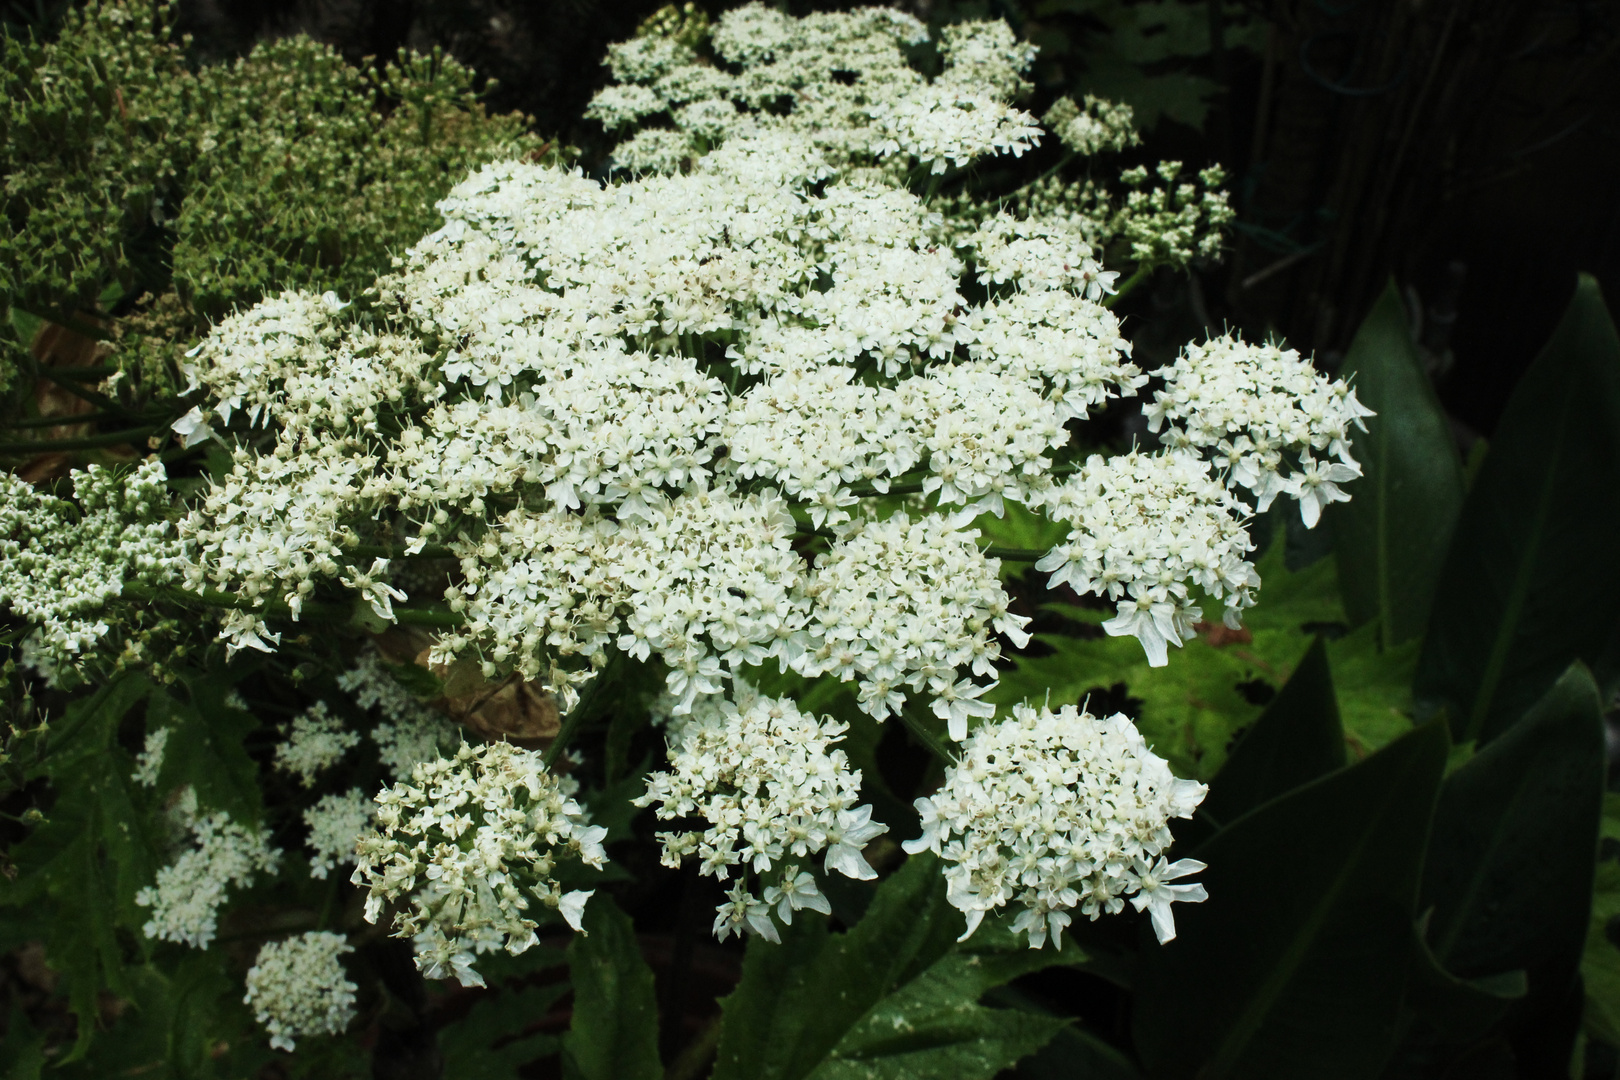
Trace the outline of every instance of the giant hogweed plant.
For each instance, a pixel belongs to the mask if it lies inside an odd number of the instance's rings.
[[[159,1061],[188,1074],[253,1069],[273,1051],[321,1075],[357,1068],[347,1030],[414,1031],[430,1023],[421,988],[392,961],[391,934],[426,978],[485,990],[439,1040],[455,1069],[494,1075],[557,1050],[573,1075],[660,1076],[652,978],[610,890],[628,898],[645,843],[699,895],[715,880],[714,937],[749,939],[740,982],[718,1019],[670,1054],[674,1074],[991,1076],[1055,1039],[1117,1076],[1132,1073],[1128,1039],[1083,1032],[1032,1008],[987,1008],[978,999],[1025,972],[1077,963],[1127,986],[1138,976],[1188,991],[1141,997],[1135,1057],[1159,1074],[1236,1074],[1273,1054],[1279,995],[1323,921],[1287,910],[1253,963],[1202,962],[1245,941],[1216,927],[1193,943],[1186,911],[1263,911],[1249,838],[1266,822],[1271,851],[1310,851],[1309,823],[1340,806],[1398,791],[1409,802],[1373,820],[1425,820],[1446,754],[1432,724],[1349,770],[1306,663],[1209,787],[1174,772],[1129,720],[1039,691],[1013,698],[1029,627],[1005,584],[1022,565],[1058,597],[1091,596],[1101,633],[1166,672],[1213,635],[1206,613],[1235,636],[1262,590],[1249,529],[1255,510],[1294,505],[1303,526],[1346,498],[1372,411],[1290,351],[1227,337],[1193,345],[1162,371],[1139,371],[1110,306],[1124,284],[1098,257],[1112,236],[1165,226],[1124,269],[1210,252],[1221,203],[1192,190],[1125,202],[1113,234],[1064,201],[986,195],[968,166],[1048,136],[1014,101],[1029,54],[996,22],[950,28],[933,79],[906,63],[924,28],[887,10],[789,21],[755,5],[708,26],[674,16],[613,53],[615,74],[660,98],[611,184],[531,161],[485,165],[437,204],[443,223],[362,292],[285,291],[220,320],[184,358],[186,389],[164,456],[78,471],[54,494],[7,482],[2,577],[18,680],[63,711],[12,733],[10,768],[30,781],[7,901],[56,905],[17,926],[67,978],[76,1038],[13,1022],[5,1044],[16,1060]],[[1154,1027],[1204,979],[1258,972],[1260,994],[1224,998],[1238,1022],[1188,1024],[1196,1039]],[[1356,982],[1398,1015],[1415,913],[1377,907],[1378,977]],[[1162,446],[1109,453],[1086,421],[1109,401],[1138,395]],[[1077,156],[1124,144],[1124,117],[1094,101],[1049,116]],[[572,1027],[559,1045],[533,1028],[565,986],[541,980],[567,940]],[[882,774],[879,741],[930,757],[910,808]],[[1351,833],[1345,858],[1359,881],[1408,849]],[[1439,958],[1433,999],[1511,998],[1447,974]],[[1312,902],[1335,866],[1308,861],[1298,899]],[[1279,811],[1266,801],[1321,772],[1333,773]],[[1168,857],[1178,827],[1199,858]],[[103,988],[137,1012],[108,1018]],[[679,1031],[681,1005],[666,993],[664,1022]],[[659,766],[632,756],[659,742]]]

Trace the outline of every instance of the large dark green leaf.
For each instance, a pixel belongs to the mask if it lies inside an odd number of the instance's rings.
[[[739,988],[722,1003],[725,1020],[713,1080],[791,1080],[808,1075],[838,1044],[866,1011],[944,956],[963,927],[961,915],[947,904],[939,862],[934,856],[913,856],[879,889],[864,917],[847,934],[829,934],[824,920],[802,912],[777,947],[762,941],[750,942]]]
[[[1147,937],[1139,969],[1134,1027],[1135,1043],[1154,1077],[1275,1077],[1354,1078],[1375,1076],[1392,1047],[1410,954],[1411,922],[1428,824],[1449,746],[1444,728],[1427,724],[1358,764],[1322,778],[1241,816],[1192,853],[1210,866],[1200,876],[1210,893],[1207,902],[1177,907],[1178,938],[1162,947]]]
[[[1620,564],[1614,557],[1614,540],[1620,531],[1620,391],[1620,343],[1595,279],[1582,275],[1572,303],[1551,338],[1513,393],[1462,510],[1438,588],[1414,686],[1418,696],[1448,708],[1459,739],[1489,740],[1510,725],[1548,689],[1574,658],[1593,663],[1610,637],[1620,605]]]
[[[1432,908],[1428,939],[1438,960],[1449,971],[1465,979],[1524,969],[1529,977],[1530,1004],[1564,996],[1580,962],[1592,905],[1594,864],[1605,777],[1605,745],[1598,689],[1586,669],[1577,664],[1521,719],[1447,778],[1438,801],[1424,877],[1421,905]]]
[[[563,1041],[564,1076],[581,1080],[658,1080],[663,1072],[658,1053],[658,1028],[653,976],[640,952],[631,921],[600,891],[587,902],[583,934],[577,935],[567,949],[574,996],[572,1028]]]
[[[1018,1009],[988,1008],[977,1003],[986,991],[1025,973],[1085,959],[1077,948],[1033,951],[1018,946],[1002,920],[990,919],[965,948],[952,949],[952,940],[962,927],[962,915],[946,903],[938,858],[916,855],[878,889],[864,917],[846,934],[829,934],[825,920],[803,913],[778,944],[751,941],[740,986],[723,1004],[725,1021],[714,1080],[858,1080],[989,1080],[1045,1043],[1069,1021]]]
[[[1405,307],[1392,281],[1359,329],[1340,373],[1353,379],[1358,398],[1377,413],[1353,439],[1354,454],[1364,474],[1351,488],[1352,501],[1331,507],[1328,515],[1346,611],[1355,625],[1377,620],[1386,647],[1418,637],[1426,627],[1435,586],[1464,494],[1463,470],[1447,419],[1425,375],[1411,335]]]
[[[1009,956],[987,957],[976,954],[949,954],[868,1011],[841,1038],[829,1057],[809,1074],[811,1080],[988,1080],[1040,1047],[1068,1024],[1066,1020],[1018,1010],[988,1008],[975,1003],[986,991],[1021,974],[1058,962],[1050,951],[1025,949]]]
[[[526,1028],[543,1017],[547,1011],[570,987],[565,982],[551,985],[504,989],[479,1000],[466,1015],[439,1033],[439,1044],[444,1060],[444,1075],[459,1080],[515,1080],[520,1066],[555,1052],[559,1040],[546,1034],[525,1034]]]
[[[231,686],[224,678],[188,672],[184,677],[188,701],[163,690],[153,694],[147,706],[146,729],[149,733],[168,728],[158,786],[160,793],[190,785],[197,793],[199,805],[208,810],[223,810],[241,822],[257,822],[262,811],[256,764],[245,748],[245,738],[257,728],[258,720],[252,714],[227,703]]]
[[[0,905],[21,909],[7,918],[30,919],[44,936],[49,964],[63,976],[69,1003],[78,1020],[78,1039],[68,1061],[84,1056],[99,1021],[98,994],[103,989],[130,996],[122,934],[135,941],[146,912],[134,904],[134,895],[155,873],[155,857],[139,795],[131,789],[129,756],[116,745],[118,723],[152,687],[145,679],[128,675],[69,707],[44,768],[59,792],[44,824],[9,852],[18,873],[15,880],[0,887]]]
[[[1231,751],[1223,768],[1215,777],[1198,814],[1206,824],[1218,828],[1270,800],[1345,765],[1345,745],[1325,645],[1317,639],[1276,697],[1268,704],[1258,720]]]

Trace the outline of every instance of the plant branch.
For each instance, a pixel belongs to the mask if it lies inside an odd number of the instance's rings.
[[[1154,268],[1148,264],[1143,264],[1118,286],[1113,294],[1104,298],[1100,303],[1107,308],[1111,308],[1150,277]]]
[[[616,651],[610,651],[606,662],[586,686],[574,708],[567,713],[557,735],[544,754],[543,762],[549,770],[582,727],[600,699],[606,687],[622,662],[623,654]]]
[[[915,713],[910,703],[899,711],[899,717],[910,733],[939,761],[947,767],[957,765],[957,760]]]
[[[71,451],[142,442],[149,436],[165,429],[161,427],[144,427],[77,438],[0,443],[0,455],[13,456],[42,453]]]

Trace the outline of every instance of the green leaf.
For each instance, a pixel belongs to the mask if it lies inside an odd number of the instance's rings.
[[[43,1068],[47,1061],[44,1051],[44,1035],[35,1029],[20,1004],[14,1004],[10,1012],[4,1038],[0,1040],[0,1074],[10,1080],[39,1080]]]
[[[749,944],[738,989],[723,1001],[724,1025],[713,1080],[796,1080],[807,1075],[829,1055],[867,1010],[925,970],[946,953],[964,925],[961,915],[948,905],[938,858],[913,855],[879,888],[864,917],[846,934],[829,934],[825,920],[802,911],[778,947],[756,939]]]
[[[1528,988],[1525,972],[1521,969],[1470,979],[1459,978],[1445,969],[1428,944],[1425,931],[1415,925],[1413,939],[1414,963],[1408,989],[1407,1005],[1430,1029],[1423,1044],[1412,1048],[1420,1051],[1430,1049],[1437,1043],[1469,1042],[1478,1038],[1505,1015],[1514,1002],[1524,997]]]
[[[154,692],[148,704],[146,730],[151,733],[166,727],[172,731],[165,743],[157,791],[163,793],[188,785],[196,789],[199,805],[207,810],[223,810],[245,825],[259,822],[263,810],[258,778],[258,767],[245,748],[245,740],[260,725],[256,716],[225,703],[232,685],[221,676],[190,672],[182,676],[189,702],[162,690]]]
[[[1309,646],[1316,626],[1343,622],[1332,561],[1326,559],[1292,573],[1285,565],[1284,546],[1280,539],[1272,543],[1257,566],[1263,583],[1258,604],[1246,614],[1246,630],[1235,634],[1216,627],[1173,652],[1166,668],[1150,668],[1140,644],[1131,637],[1074,637],[1043,635],[1038,639],[1055,651],[1044,657],[1019,656],[985,700],[1001,704],[1050,700],[1053,706],[1080,703],[1088,691],[1123,683],[1129,695],[1142,701],[1135,723],[1156,752],[1169,760],[1179,775],[1208,779],[1222,766],[1232,736],[1254,722],[1264,708],[1244,692],[1255,684],[1270,688],[1282,686]],[[1064,612],[1083,620],[1098,613],[1086,609],[1064,608]]]
[[[1159,946],[1146,928],[1135,999],[1134,1040],[1154,1077],[1374,1077],[1392,1047],[1410,951],[1412,913],[1427,828],[1449,747],[1445,729],[1432,724],[1416,730],[1366,760],[1271,801],[1233,822],[1192,852],[1209,867],[1199,875],[1209,892],[1208,901],[1177,907],[1177,939]]]
[[[117,1076],[155,1076],[183,1078],[250,1076],[271,1060],[266,1037],[242,1002],[240,975],[231,976],[215,955],[186,951],[171,972],[148,963],[129,971],[127,1000],[109,1029],[97,1038],[85,1060],[58,1072],[62,1077],[95,1080]],[[299,1058],[346,1058],[350,1069],[327,1071],[321,1075],[356,1075],[359,1057],[355,1045],[317,1035],[298,1039]]]
[[[1448,708],[1459,740],[1477,739],[1482,745],[1508,727],[1556,681],[1573,658],[1594,663],[1608,640],[1620,598],[1620,565],[1613,557],[1614,538],[1620,529],[1620,409],[1620,343],[1596,281],[1583,274],[1564,318],[1513,393],[1460,516],[1438,587],[1414,687],[1417,696]]]
[[[1585,1022],[1588,1032],[1613,1046],[1620,1047],[1620,951],[1609,936],[1609,926],[1620,913],[1620,862],[1605,859],[1596,866],[1591,915],[1581,961],[1581,972],[1586,995]]]
[[[949,954],[867,1012],[838,1043],[830,1056],[810,1073],[810,1080],[988,1080],[1039,1048],[1069,1024],[1066,1020],[1017,1010],[991,1009],[974,1003],[987,990],[1025,972],[1058,963],[1056,955],[1025,949],[1036,956],[988,957],[977,954]]]
[[[461,1080],[515,1080],[520,1066],[558,1051],[559,1039],[545,1034],[523,1034],[527,1026],[542,1018],[555,1002],[570,989],[566,982],[551,985],[500,990],[481,998],[463,1018],[441,1030],[439,1044],[444,1060],[443,1075]],[[588,908],[599,901],[594,896]]]
[[[1314,642],[1279,693],[1232,750],[1199,809],[1199,817],[1217,829],[1270,800],[1344,766],[1345,744],[1325,648],[1320,639]]]
[[[576,936],[567,949],[574,996],[573,1024],[562,1042],[565,1076],[582,1080],[658,1080],[663,1071],[658,1054],[658,1028],[653,976],[639,949],[631,920],[600,891],[586,905],[583,933]]]
[[[129,997],[124,938],[135,938],[146,916],[134,902],[135,892],[153,879],[155,857],[141,795],[130,786],[131,759],[115,743],[119,722],[152,687],[144,678],[127,676],[70,705],[55,738],[55,751],[45,762],[45,772],[55,781],[58,797],[41,826],[9,852],[18,872],[16,879],[0,887],[0,905],[19,907],[42,926],[49,965],[63,976],[70,1008],[78,1019],[78,1036],[67,1062],[87,1054],[99,1020],[98,994],[103,988]]]
[[[1353,433],[1353,452],[1364,474],[1352,487],[1350,502],[1330,506],[1327,523],[1331,527],[1345,607],[1353,625],[1378,620],[1385,647],[1417,638],[1427,625],[1433,593],[1464,495],[1462,466],[1448,422],[1428,380],[1411,337],[1407,311],[1392,280],[1358,331],[1340,373],[1353,381],[1358,398],[1378,414],[1366,420],[1367,431]]]
[[[1605,772],[1605,747],[1599,692],[1588,671],[1576,664],[1522,719],[1447,777],[1438,802],[1423,883],[1422,906],[1433,908],[1428,934],[1435,956],[1448,971],[1467,979],[1524,968],[1529,979],[1529,1008],[1564,997],[1579,965],[1590,922],[1594,866]]]
[[[1349,749],[1358,761],[1412,730],[1411,681],[1421,643],[1412,641],[1387,649],[1379,648],[1377,625],[1370,624],[1327,644],[1327,652],[1336,687],[1341,721]]]

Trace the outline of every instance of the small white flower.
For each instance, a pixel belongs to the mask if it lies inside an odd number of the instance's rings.
[[[1158,941],[1162,944],[1174,939],[1176,934],[1171,906],[1174,902],[1201,902],[1207,899],[1207,892],[1202,884],[1171,885],[1166,883],[1206,869],[1207,865],[1194,859],[1182,859],[1172,864],[1162,857],[1151,867],[1139,857],[1133,862],[1139,891],[1129,900],[1138,911],[1148,910]]]
[[[195,406],[183,416],[172,423],[171,428],[182,440],[182,447],[189,448],[214,437],[215,433],[211,427],[205,420],[200,407]]]

